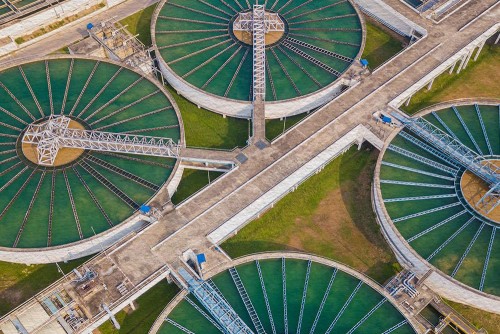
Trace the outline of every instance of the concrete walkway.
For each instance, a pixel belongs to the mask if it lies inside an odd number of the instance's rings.
[[[497,0],[473,0],[463,10],[452,15],[440,25],[439,31],[431,30],[426,38],[416,43],[357,86],[347,91],[337,99],[317,112],[266,148],[260,149],[253,145],[242,151],[249,160],[221,178],[211,186],[175,210],[164,215],[162,219],[107,255],[133,285],[137,285],[166,264],[174,267],[179,264],[182,252],[188,249],[206,253],[209,267],[214,268],[228,259],[221,253],[214,251],[213,245],[205,236],[255,201],[280,182],[318,155],[360,123],[371,129],[384,141],[393,129],[374,123],[371,113],[386,108],[388,103],[402,92],[498,21],[500,10],[498,6],[460,32],[457,30],[475,18],[475,13],[480,13],[493,4]],[[107,292],[94,295],[92,300],[76,300],[82,308],[93,302],[113,304]],[[99,278],[109,287],[114,287],[112,275]],[[93,318],[97,314],[88,314]]]
[[[45,39],[0,58],[0,68],[2,64],[13,59],[31,58],[35,55],[39,57],[55,52],[67,46],[88,36],[86,28],[86,23],[82,24],[70,25],[67,27],[61,28],[58,33]],[[120,20],[159,1],[160,0],[141,0],[139,1],[129,0],[100,14],[94,16],[90,15],[87,18],[88,22],[100,22],[112,17],[116,17],[117,20]]]

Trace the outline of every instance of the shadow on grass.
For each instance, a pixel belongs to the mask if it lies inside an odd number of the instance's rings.
[[[373,178],[378,152],[372,145],[364,143],[361,150],[369,151],[370,155],[356,155],[352,158],[360,158],[359,164],[354,165],[354,177],[347,169],[353,169],[353,163],[347,159],[342,159],[340,165],[340,171],[339,176],[342,199],[353,222],[368,240],[373,243],[379,244],[384,241],[379,233],[379,227],[376,222],[375,214],[372,209],[371,200],[371,185]]]
[[[384,282],[394,274],[396,259],[382,237],[372,211],[370,185],[378,152],[374,151],[368,152],[364,149],[359,151],[354,147],[330,164],[321,172],[305,182],[294,192],[289,194],[258,219],[244,228],[235,236],[224,242],[221,246],[232,257],[267,251],[303,251],[324,256],[348,265],[369,275],[380,283]]]
[[[184,127],[186,141],[186,145],[192,147],[200,147],[232,150],[237,147],[243,147],[247,145],[247,140],[249,136],[249,120],[230,117],[225,118],[221,115],[202,108],[198,108],[198,106],[177,93],[175,89],[168,85],[166,85],[167,90],[171,93],[180,111]]]
[[[236,258],[248,255],[262,252],[283,251],[292,251],[303,252],[303,250],[290,246],[286,244],[264,241],[245,241],[231,242],[231,239],[230,239],[224,243],[224,251],[229,254],[232,258]]]
[[[368,60],[370,68],[374,69],[381,65],[402,50],[408,45],[409,40],[401,36],[369,17],[365,16],[366,29],[367,33],[366,42],[362,57]]]
[[[371,187],[376,163],[379,152],[372,145],[364,143],[360,149],[370,151],[370,154],[356,155],[352,158],[360,158],[359,164],[354,165],[347,159],[342,159],[340,166],[341,171],[339,175],[342,199],[350,216],[353,223],[368,241],[390,255],[390,259],[385,261],[379,260],[376,264],[371,266],[365,273],[379,282],[384,282],[401,269],[391,249],[386,242],[382,235],[373,210],[371,200]],[[347,171],[349,167],[352,171]]]
[[[204,187],[208,184],[216,180],[220,176],[225,173],[220,172],[199,170],[185,169],[182,178],[176,191],[172,197],[172,202],[175,206],[180,203]]]
[[[99,327],[99,332],[102,334],[143,334],[147,333],[166,305],[176,296],[180,289],[174,284],[169,284],[164,280],[159,283],[138,298],[135,302],[136,310],[128,312],[120,311],[116,316],[121,326],[120,330],[115,329],[110,321],[108,321]]]
[[[134,35],[138,34],[139,36],[137,37],[144,45],[148,47],[152,45],[151,32],[150,28],[151,24],[152,16],[157,4],[154,4],[121,20],[120,23],[124,25],[128,25],[127,29]]]
[[[282,120],[278,119],[270,119],[266,120],[266,138],[271,141],[275,140],[277,138],[286,132],[290,128],[305,118],[309,114],[305,113],[302,113],[297,115],[286,117]]]

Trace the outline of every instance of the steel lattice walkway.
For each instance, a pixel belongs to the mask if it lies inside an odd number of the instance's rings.
[[[208,282],[196,279],[184,269],[180,268],[178,271],[182,278],[186,281],[189,292],[194,295],[209,312],[224,330],[225,333],[232,334],[240,333],[241,334],[253,334],[252,330],[250,329],[227,302],[222,295],[215,290]]]
[[[500,177],[498,173],[498,167],[485,160],[480,156],[461,143],[461,142],[445,133],[441,130],[422,118],[410,119],[395,113],[396,117],[410,130],[431,144],[442,152],[444,161],[450,158],[488,183],[492,188],[498,185],[500,181]],[[411,142],[411,138],[406,138]]]
[[[410,119],[397,113],[392,114],[408,128],[408,129],[433,146],[439,151],[432,153],[446,161],[451,160],[462,166],[487,183],[490,189],[475,205],[481,212],[488,214],[500,204],[500,168],[476,153],[463,144],[457,138],[447,134],[423,118]],[[411,136],[405,136],[405,139],[421,147],[421,142],[417,139]],[[463,120],[459,119],[470,138],[471,136]],[[457,109],[453,109],[456,115],[459,116]],[[473,140],[474,146],[478,144]]]

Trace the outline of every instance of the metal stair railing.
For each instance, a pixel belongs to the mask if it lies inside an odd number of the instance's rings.
[[[26,114],[34,121],[36,121],[36,119],[30,112],[21,102],[1,81],[0,80],[0,87],[2,87],[7,93]]]
[[[283,295],[284,315],[284,334],[288,334],[288,311],[287,298],[286,277],[286,263],[285,258],[282,258],[282,279]]]
[[[408,181],[390,180],[382,179],[381,178],[380,183],[387,184],[393,184],[410,186],[423,187],[437,188],[450,189],[454,189],[455,187],[454,185],[434,184],[430,183],[412,182]]]
[[[322,87],[321,83],[316,79],[300,64],[293,58],[282,48],[278,44],[277,48],[293,63],[299,68],[301,69],[303,73],[307,75],[320,89]]]
[[[335,267],[331,277],[321,302],[315,318],[312,326],[311,327],[310,334],[314,334],[315,329],[317,325],[323,309],[326,303],[326,301],[328,297],[332,286],[336,276],[338,269],[336,268]]]
[[[484,285],[485,280],[488,267],[493,245],[495,238],[497,228],[493,225],[491,235],[488,247],[487,253],[484,264],[481,277],[479,288],[480,291],[483,291]]]
[[[480,226],[471,240],[468,245],[466,249],[459,260],[450,276],[455,277],[462,264],[477,240],[483,229],[486,224],[486,223],[483,222]]]
[[[486,160],[454,138],[441,130],[422,118],[410,119],[399,116],[398,117],[410,130],[418,135],[432,145],[480,178],[487,182],[490,186],[494,186],[500,182],[500,176],[498,173],[499,168]]]
[[[110,218],[104,209],[83,178],[75,167],[74,165],[72,168],[78,178],[85,188],[87,192],[92,199],[95,204],[98,208],[102,215],[103,215],[110,226],[114,226]]]
[[[74,65],[74,58],[72,58],[70,64],[67,80],[64,93],[63,100],[61,107],[60,114],[63,114],[65,109],[66,104],[72,76]]]
[[[49,99],[50,110],[50,114],[53,115],[54,113],[53,97],[52,92],[52,87],[50,78],[50,74],[49,63],[46,59],[45,64],[46,78],[48,91]]]
[[[121,72],[123,69],[123,67],[120,67],[112,76],[100,90],[95,95],[80,112],[77,117],[79,117],[84,114],[87,110],[101,95],[115,79]]]
[[[28,80],[23,69],[22,70],[22,66],[18,66],[18,68],[29,91],[34,101],[37,108],[42,116],[43,118],[45,115],[33,90],[31,85]]]
[[[160,187],[159,186],[140,177],[123,169],[111,164],[92,155],[89,155],[84,158],[102,167],[126,178],[137,183],[154,191],[158,191]]]
[[[95,128],[95,130],[99,131],[125,123],[130,122],[146,117],[157,114],[166,110],[170,110],[174,107],[170,106],[165,106],[167,107],[162,107],[149,112],[143,113],[140,114],[129,118],[123,119],[119,121],[112,123],[108,124]]]
[[[444,161],[448,164],[456,168],[460,167],[451,159],[438,150],[431,146],[416,138],[412,136],[408,133],[404,131],[402,131],[398,134],[408,141],[416,145],[421,148],[433,155]]]
[[[368,318],[384,304],[387,300],[388,299],[384,298],[377,304],[354,325],[346,334],[351,334],[365,322]]]
[[[134,209],[138,209],[139,205],[127,195],[101,174],[86,162],[80,160],[79,165],[91,175],[112,192],[117,196],[125,203],[129,206]]]
[[[390,328],[382,333],[383,334],[389,334],[393,332],[403,326],[407,324],[409,322],[406,320],[404,320]]]
[[[51,182],[51,189],[50,200],[49,211],[48,230],[47,247],[51,246],[52,232],[52,227],[54,210],[55,192],[56,172],[57,171],[53,171],[52,173]]]
[[[350,303],[354,298],[357,293],[363,284],[363,281],[359,281],[359,282],[346,301],[326,331],[325,334],[329,334],[331,332],[338,321],[343,314]]]
[[[435,168],[448,173],[452,175],[456,175],[458,171],[459,170],[444,165],[435,161],[421,156],[417,154],[397,146],[392,144],[388,145],[388,149],[395,152],[412,159],[424,164]]]
[[[96,62],[84,85],[82,89],[69,114],[71,116],[74,112],[86,90],[98,67],[100,63],[100,61],[96,61]]]
[[[38,182],[27,209],[15,240],[12,247],[16,248],[18,244],[25,227],[30,215],[33,208],[33,206],[36,200],[42,184],[46,174],[46,171],[44,170]]]
[[[431,195],[421,196],[405,197],[399,198],[395,198],[383,199],[384,203],[399,202],[405,201],[424,200],[435,199],[448,198],[457,197],[457,193],[453,193],[451,194]]]
[[[271,325],[273,334],[276,334],[276,330],[269,301],[263,277],[262,272],[259,261],[257,259],[256,261],[256,265],[258,272],[260,282],[263,294],[268,315]]]
[[[189,334],[195,334],[195,333],[191,331],[174,321],[168,318],[167,318],[164,320],[177,328],[183,332]]]
[[[475,110],[477,114],[478,117],[485,141],[487,145],[490,155],[493,155],[493,152],[488,136],[483,119],[478,104],[475,104]]]
[[[471,218],[473,219],[470,219],[458,229],[444,242],[426,258],[426,261],[429,261],[436,255],[445,247],[456,237],[467,227],[471,224],[470,223],[475,219]]]
[[[244,304],[247,311],[256,330],[258,334],[265,333],[265,331],[262,324],[259,318],[251,300],[238,273],[236,268],[233,267],[229,269],[229,272]]]
[[[304,52],[285,40],[282,44],[284,46],[297,54],[307,60],[311,62],[317,66],[338,77],[340,77],[342,74],[338,71],[327,65],[315,58]]]
[[[297,333],[300,334],[305,306],[305,302],[306,300],[308,287],[311,269],[312,260],[309,260],[308,263],[304,285],[302,297],[301,301],[301,305],[297,329]]]
[[[222,333],[224,333],[224,331],[216,321],[204,311],[194,302],[187,296],[184,299],[194,308],[201,314],[215,327]]]
[[[83,235],[80,223],[78,214],[76,208],[75,202],[67,175],[65,168],[63,171],[63,175],[65,182],[66,187],[70,201],[70,203],[77,228],[79,235],[80,239],[83,239]],[[77,177],[79,177],[79,174],[77,174]]]
[[[190,274],[183,267],[178,270],[179,275],[186,281],[189,292],[194,295],[209,312],[224,330],[229,334],[254,334],[251,330],[238,315],[230,305],[219,292],[213,289],[212,285],[205,281],[197,279]]]
[[[469,138],[473,144],[476,150],[479,155],[483,155],[483,153],[475,139],[469,129],[459,112],[458,109],[454,106],[452,106],[452,110],[453,110],[456,116],[461,124],[463,128],[466,132]]]
[[[412,214],[398,218],[394,219],[393,220],[394,223],[401,221],[402,221],[417,217],[431,213],[447,209],[462,204],[459,202],[455,202],[457,203],[454,203],[426,210]]]
[[[410,243],[415,240],[424,235],[448,223],[458,217],[466,213],[467,211],[468,210],[463,210],[445,219],[438,223],[437,223],[430,227],[426,229],[407,239],[407,242]],[[473,219],[475,218],[470,218]]]
[[[292,43],[309,49],[329,56],[343,61],[346,62],[350,63],[354,61],[354,59],[347,57],[331,51],[321,48],[305,42],[289,37],[287,37],[286,41],[288,41]]]

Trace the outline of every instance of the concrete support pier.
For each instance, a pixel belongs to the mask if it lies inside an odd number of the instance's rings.
[[[261,140],[266,142],[265,127],[265,108],[264,101],[260,97],[256,97],[256,98],[253,104],[252,123],[252,143],[256,143]]]

